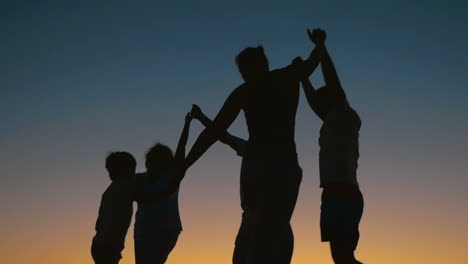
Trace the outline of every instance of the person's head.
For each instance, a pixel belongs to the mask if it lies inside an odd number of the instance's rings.
[[[239,70],[244,80],[247,81],[255,80],[256,79],[264,74],[269,71],[269,67],[268,60],[264,52],[263,46],[259,46],[255,47],[250,47],[246,48],[237,55],[235,60]]]
[[[111,180],[131,179],[135,175],[136,165],[136,161],[134,157],[130,153],[126,152],[111,152],[107,157],[105,162],[105,166],[109,174]]]
[[[172,150],[167,146],[160,143],[157,143],[149,149],[146,154],[145,159],[145,165],[148,173],[158,175],[167,172],[168,169],[172,167],[174,160],[174,156]]]
[[[331,89],[326,86],[317,89],[314,99],[313,109],[316,114],[323,120],[324,120],[333,108],[342,105],[346,104],[346,97],[344,93],[343,93],[341,89]]]

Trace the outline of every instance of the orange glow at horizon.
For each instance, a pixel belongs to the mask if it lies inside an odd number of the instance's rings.
[[[468,241],[468,233],[466,229],[461,230],[457,229],[467,219],[468,213],[459,211],[457,218],[445,219],[445,215],[453,215],[452,208],[435,207],[431,206],[415,208],[411,201],[405,201],[396,196],[394,200],[387,200],[384,195],[370,191],[365,194],[366,203],[364,215],[361,224],[361,239],[356,254],[363,263],[409,263],[420,264],[461,263],[468,258],[468,253],[464,249]],[[36,226],[30,226],[31,221],[24,213],[24,218],[11,222],[3,236],[9,240],[2,239],[2,263],[73,264],[93,264],[89,249],[94,232],[94,226],[101,193],[93,193],[93,197],[70,204],[75,210],[66,212],[60,207],[51,207],[47,214],[35,220]],[[190,179],[182,187],[180,198],[180,208],[184,229],[174,250],[168,260],[167,264],[208,263],[231,263],[231,259],[235,236],[240,222],[237,188],[219,190],[208,194],[201,188],[191,188],[190,192],[185,192],[194,181]],[[320,243],[319,220],[320,190],[310,184],[312,180],[305,177],[292,223],[295,233],[295,249],[292,264],[320,263],[332,264],[328,243]],[[133,222],[128,233],[121,264],[134,264],[133,243]],[[224,192],[223,198],[218,200],[212,198],[220,195],[216,192]],[[237,182],[233,174],[232,182]]]

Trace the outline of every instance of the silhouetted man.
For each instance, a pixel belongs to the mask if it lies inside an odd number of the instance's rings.
[[[247,210],[245,193],[241,191],[240,195],[242,214],[241,227],[242,233],[237,237],[237,241],[235,251],[233,258],[233,263],[245,263],[247,254],[249,249],[247,248],[250,231],[251,229],[248,217],[249,214]],[[239,157],[245,157],[248,143],[246,140],[232,135],[229,132],[225,131],[221,134],[217,134],[218,140],[232,148]],[[278,239],[279,243],[283,243],[281,247],[283,251],[282,256],[286,259],[290,260],[292,256],[294,243],[293,238],[292,229],[289,224],[288,232],[285,233],[284,239]],[[191,113],[194,118],[199,120],[204,126],[208,128],[213,126],[211,119],[204,114],[198,105],[193,105]],[[244,189],[242,185],[240,190]]]
[[[320,60],[322,45],[319,43],[304,62],[299,65],[290,65],[284,68],[270,71],[267,59],[262,46],[245,48],[236,58],[236,63],[245,82],[234,90],[229,96],[213,122],[213,126],[202,132],[187,157],[187,166],[193,164],[217,140],[217,136],[227,129],[237,117],[240,111],[244,110],[249,134],[249,138],[245,155],[243,159],[241,173],[241,196],[245,198],[245,224],[241,225],[236,241],[236,247],[233,259],[233,263],[272,263],[290,263],[293,241],[293,235],[290,231],[290,221],[296,202],[302,175],[302,171],[298,164],[294,138],[295,130],[295,120],[299,96],[299,81],[308,77],[316,68]],[[313,36],[318,39],[324,38],[324,31],[314,29]],[[237,250],[245,247],[245,251]],[[238,254],[242,251],[246,254]]]
[[[319,158],[320,174],[320,185],[323,189],[322,196],[321,215],[320,224],[322,241],[329,241],[333,259],[336,264],[353,264],[362,263],[355,259],[354,252],[357,246],[359,238],[359,225],[363,210],[363,198],[357,180],[356,173],[358,165],[359,149],[358,139],[361,121],[357,113],[350,107],[334,66],[326,48],[324,47],[321,63],[322,72],[326,85],[316,91],[307,78],[301,81],[308,102],[311,108],[323,122],[320,132],[319,144],[320,148]],[[293,64],[298,65],[302,63],[301,58],[296,58]],[[315,42],[314,36],[309,37]]]

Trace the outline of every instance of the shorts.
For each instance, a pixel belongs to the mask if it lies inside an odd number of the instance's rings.
[[[321,235],[321,239],[323,242],[328,241],[349,241],[353,246],[354,250],[357,246],[360,234],[359,231],[359,224],[363,213],[364,205],[363,199],[355,199],[357,200],[338,198],[327,198],[322,200],[320,221]]]

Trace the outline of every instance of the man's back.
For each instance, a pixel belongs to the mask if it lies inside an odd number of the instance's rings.
[[[299,98],[299,81],[294,78],[289,67],[269,72],[265,77],[259,80],[243,84],[241,87],[245,102],[243,106],[249,133],[249,150],[263,149],[263,151],[271,149],[294,149],[295,120]]]

